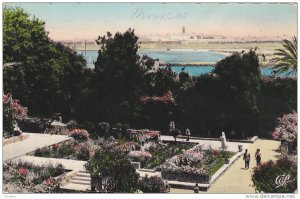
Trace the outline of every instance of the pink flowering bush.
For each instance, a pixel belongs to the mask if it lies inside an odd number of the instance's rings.
[[[49,178],[45,180],[42,184],[43,189],[48,193],[54,193],[58,192],[59,188],[59,184],[60,184],[59,180],[51,177],[49,177]]]
[[[84,129],[73,129],[70,134],[71,136],[72,137],[76,140],[80,141],[84,141],[88,139],[89,137],[89,133]]]
[[[19,100],[13,99],[11,94],[9,92],[7,95],[3,94],[3,103],[4,105],[8,105],[11,112],[13,118],[18,119],[22,119],[27,117],[27,112],[28,112],[26,107],[24,107],[21,105]]]
[[[135,142],[125,142],[125,143],[115,146],[115,149],[123,152],[128,153],[128,152],[136,150],[140,148],[139,144]]]
[[[160,131],[150,130],[141,130],[127,129],[126,131],[129,135],[129,137],[133,140],[140,142],[144,141],[145,142],[149,140],[150,139],[154,139],[154,140],[159,138],[160,136]]]
[[[14,124],[16,124],[17,119],[23,119],[27,117],[27,108],[22,106],[19,101],[20,100],[13,99],[11,94],[10,93],[6,94],[3,94],[3,130],[9,133],[13,132]]]
[[[277,140],[291,142],[291,143],[296,141],[297,139],[297,113],[293,112],[293,113],[283,115],[283,117],[279,118],[278,119],[279,123],[278,125],[272,133],[272,137]]]
[[[147,131],[137,136],[138,141],[140,142],[144,141],[145,142],[150,139],[158,139],[160,135],[160,132],[158,131]]]
[[[141,161],[147,159],[151,159],[152,157],[151,153],[150,153],[146,151],[130,151],[128,155],[129,158],[133,161]]]
[[[200,176],[202,175],[206,175],[207,173],[206,169],[201,166],[205,164],[203,162],[206,154],[202,150],[202,149],[201,145],[197,145],[192,148],[188,150],[187,150],[183,153],[173,157],[173,158],[169,159],[163,164],[161,168],[163,172],[173,173],[178,174],[182,173],[192,175],[196,175]]]
[[[20,175],[26,175],[27,173],[27,169],[22,167],[18,169],[19,176]]]
[[[55,165],[49,164],[42,165],[38,166],[28,162],[23,162],[5,162],[3,166],[3,191],[11,193],[30,193],[37,192],[39,193],[44,192],[48,193],[55,192],[59,192],[59,176],[65,172],[65,168],[60,164]]]
[[[293,193],[297,188],[297,162],[295,162],[286,157],[282,157],[276,161],[271,160],[264,162],[260,165],[255,167],[252,172],[252,176],[253,186],[257,192],[270,193]],[[287,182],[282,181],[282,179],[286,177],[289,178]],[[280,179],[281,176],[281,180]]]
[[[187,151],[182,154],[178,155],[178,157],[179,161],[184,162],[185,162],[185,164],[191,165],[195,163],[199,162],[204,159],[205,154],[202,152]]]
[[[200,167],[200,168],[193,167],[189,165],[184,165],[180,164],[177,156],[176,156],[172,158],[167,160],[162,166],[161,168],[162,172],[172,173],[177,174],[183,174],[196,175],[200,176],[205,175],[207,174],[207,170],[206,172],[205,168]]]
[[[144,104],[151,102],[152,103],[156,103],[161,102],[167,104],[173,104],[174,106],[175,102],[175,99],[174,101],[173,95],[171,91],[166,92],[163,96],[151,96],[153,97],[145,96],[141,97],[140,100],[141,103]]]

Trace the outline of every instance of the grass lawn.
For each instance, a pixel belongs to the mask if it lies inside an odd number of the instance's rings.
[[[209,172],[210,177],[211,176],[223,166],[225,162],[225,158],[221,156],[209,156],[206,162],[207,168]],[[234,152],[230,152],[225,156],[229,159],[235,155],[235,153]]]

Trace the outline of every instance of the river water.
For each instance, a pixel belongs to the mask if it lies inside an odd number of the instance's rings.
[[[194,62],[216,62],[224,58],[226,56],[219,53],[207,51],[186,51],[176,50],[178,51],[173,50],[169,51],[165,50],[139,50],[137,54],[143,55],[147,55],[154,59],[158,58],[161,63],[171,63],[171,69],[178,74],[182,71],[183,67],[181,66],[172,66],[172,63],[177,63],[181,64]],[[209,65],[203,66],[204,65],[198,66],[185,66],[184,71],[188,73],[192,76],[197,76],[211,72],[215,68]],[[83,51],[76,51],[80,54],[82,54],[87,61],[87,66],[93,69],[94,65],[93,62],[96,61],[98,55],[97,51],[86,51],[86,53]],[[272,76],[273,69],[266,67],[261,67],[261,74],[265,76]],[[292,77],[296,75],[283,73],[278,76],[285,77],[289,76]]]

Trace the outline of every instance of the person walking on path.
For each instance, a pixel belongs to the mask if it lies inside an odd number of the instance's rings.
[[[186,133],[187,139],[186,141],[189,141],[190,137],[191,134],[189,129],[186,129]]]
[[[245,162],[245,169],[249,169],[250,159],[250,152],[249,154],[247,149],[246,149],[244,154],[243,159]]]
[[[261,164],[261,156],[260,149],[257,149],[255,155],[256,162],[257,166]]]
[[[194,189],[194,193],[199,193],[199,190],[198,183],[196,183]]]

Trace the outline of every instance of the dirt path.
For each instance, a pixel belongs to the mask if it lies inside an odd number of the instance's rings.
[[[276,160],[280,154],[275,151],[280,145],[280,142],[272,140],[263,140],[259,139],[253,144],[249,145],[248,150],[251,154],[250,169],[245,171],[244,166],[244,162],[241,156],[237,161],[213,184],[212,184],[207,193],[256,193],[252,186],[252,182],[251,177],[252,168],[255,167],[256,163],[254,155],[257,148],[261,149],[262,158],[262,162],[270,160]]]

